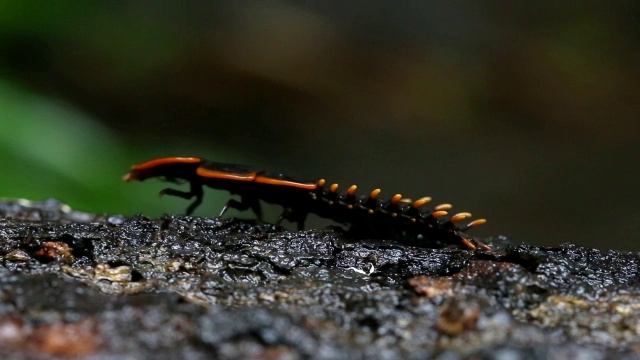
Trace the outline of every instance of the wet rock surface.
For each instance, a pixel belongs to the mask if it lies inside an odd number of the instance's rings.
[[[333,230],[286,231],[275,226],[231,219],[167,216],[157,219],[142,217],[103,216],[75,211],[56,201],[33,202],[0,200],[0,358],[49,358],[53,357],[102,358],[206,359],[210,358],[313,359],[367,358],[372,359],[461,359],[636,358],[640,347],[640,276],[638,272],[640,253],[605,252],[568,245],[550,248],[512,244],[500,237],[485,239],[496,251],[488,253],[454,249],[419,248],[386,241],[354,241]]]

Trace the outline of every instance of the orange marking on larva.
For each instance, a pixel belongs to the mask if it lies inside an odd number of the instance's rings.
[[[402,198],[402,195],[400,194],[396,194],[390,199],[391,204],[396,205],[399,203]]]
[[[467,224],[467,226],[465,227],[469,228],[485,224],[488,221],[485,219],[477,219]]]
[[[377,188],[379,189],[375,189],[372,191],[371,192],[369,196],[370,198],[375,200],[381,192],[381,189]]]
[[[212,178],[229,180],[244,181],[254,181],[256,178],[256,172],[242,173],[235,173],[219,171],[215,170],[211,170],[200,167],[196,171],[197,175],[208,178]]]
[[[374,214],[374,210],[373,209],[369,209],[367,210],[368,214]]]
[[[355,196],[355,194],[357,187],[356,185],[353,185],[349,187],[347,191],[347,195],[350,196]]]
[[[448,213],[445,211],[434,211],[431,216],[435,218],[440,218],[438,217],[446,216]]]
[[[313,183],[308,183],[285,180],[261,176],[257,176],[254,182],[259,183],[280,186],[292,187],[307,190],[314,190],[317,188],[317,184]]]
[[[330,186],[330,192],[335,193],[337,190],[339,186],[337,183],[335,183]]]
[[[133,170],[146,170],[158,166],[168,164],[182,163],[183,164],[194,164],[203,162],[201,158],[193,157],[167,157],[161,158],[145,162],[141,164],[134,165],[130,168]]]
[[[410,204],[414,201],[412,199],[408,198],[403,198],[399,201],[406,204]]]
[[[317,186],[319,187],[323,187],[325,185],[326,181],[325,179],[319,179],[317,182]]]
[[[465,238],[461,238],[461,241],[465,246],[471,250],[476,250],[477,248],[470,240]]]
[[[436,211],[445,210],[450,210],[453,206],[450,204],[446,203],[435,206],[434,210],[435,209]]]
[[[454,214],[456,215],[452,216],[450,220],[448,220],[452,223],[455,223],[459,221],[463,220],[472,216],[472,214],[467,212],[461,212],[463,213]]]
[[[419,208],[432,201],[431,197],[424,197],[415,201],[412,206],[415,208]]]

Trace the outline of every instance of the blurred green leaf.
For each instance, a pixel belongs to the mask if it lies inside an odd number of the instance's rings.
[[[148,160],[154,157],[176,155],[198,155],[207,152],[202,146],[180,143],[172,144],[147,144],[143,138],[132,145],[119,140],[111,131],[91,117],[64,103],[31,93],[11,83],[0,80],[0,162],[3,166],[3,174],[0,178],[0,197],[39,200],[52,197],[59,199],[77,209],[99,212],[157,215],[164,213],[182,213],[189,203],[185,200],[168,197],[159,200],[157,194],[166,184],[153,180],[143,183],[124,184],[121,179],[132,164]],[[206,196],[211,205],[203,205],[197,213],[204,215],[213,216],[229,197],[223,192],[212,192]],[[226,159],[237,158],[233,156],[220,156]]]

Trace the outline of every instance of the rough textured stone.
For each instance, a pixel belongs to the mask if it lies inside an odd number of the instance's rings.
[[[287,231],[271,225],[228,219],[170,216],[154,219],[143,217],[102,216],[75,211],[56,201],[0,201],[0,357],[22,358],[76,357],[81,358],[209,358],[328,359],[351,358],[390,359],[462,359],[635,358],[640,348],[640,299],[639,254],[606,252],[569,245],[553,248],[510,244],[505,238],[485,239],[495,249],[493,253],[475,252],[459,249],[433,249],[413,247],[386,241],[354,241],[334,230]]]

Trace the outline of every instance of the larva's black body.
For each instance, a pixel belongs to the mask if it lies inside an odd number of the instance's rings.
[[[327,185],[324,179],[314,182],[303,182],[292,179],[280,174],[271,174],[244,166],[214,162],[194,157],[171,157],[152,160],[132,167],[131,171],[122,178],[126,181],[143,180],[153,177],[160,177],[170,181],[185,180],[190,183],[190,191],[184,191],[168,188],[161,191],[161,195],[170,195],[195,200],[187,209],[187,214],[191,214],[202,201],[204,186],[224,190],[241,197],[241,201],[229,200],[222,210],[220,216],[229,208],[241,210],[252,209],[258,217],[262,217],[260,201],[283,206],[285,210],[277,222],[285,219],[298,224],[298,228],[302,230],[307,214],[312,213],[348,226],[351,233],[361,237],[384,238],[400,238],[413,244],[432,247],[438,247],[450,244],[459,244],[470,249],[491,250],[488,246],[464,233],[470,228],[485,223],[484,219],[475,220],[462,227],[456,226],[459,221],[469,218],[471,214],[463,212],[444,219],[452,205],[446,204],[439,205],[430,210],[424,210],[425,205],[432,199],[426,197],[413,201],[404,198],[399,194],[394,195],[390,200],[384,201],[378,199],[380,190],[376,189],[367,195],[359,196],[355,194],[356,186],[351,186],[343,192],[338,190],[338,184]]]

